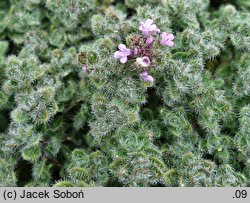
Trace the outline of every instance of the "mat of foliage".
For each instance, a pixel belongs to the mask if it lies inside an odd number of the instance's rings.
[[[250,0],[83,0],[0,0],[0,186],[168,186],[250,186],[250,22]],[[119,63],[113,56],[119,44],[128,44],[132,37],[139,34],[138,24],[146,19],[153,19],[159,29],[175,35],[174,46],[170,48],[162,48],[159,53],[157,66],[151,73],[156,81],[150,85],[140,80],[137,72],[127,65]],[[82,71],[82,65],[88,65],[94,72],[88,73]]]

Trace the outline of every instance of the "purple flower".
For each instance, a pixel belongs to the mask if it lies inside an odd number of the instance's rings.
[[[142,72],[144,73],[139,74],[140,78],[141,79],[145,82],[153,83],[154,82],[154,78],[150,75],[149,75],[147,71]]]
[[[154,39],[153,37],[148,37],[146,40],[146,44],[150,45],[151,44],[153,43]]]
[[[117,60],[118,58],[122,64],[123,62],[123,64],[127,62],[127,58],[130,54],[131,56],[131,50],[125,47],[127,46],[123,44],[121,44],[118,46],[119,50],[120,51],[116,51],[114,54],[114,56]]]
[[[135,49],[134,47],[133,54],[135,57],[137,55],[139,51],[137,47]]]
[[[157,35],[155,34],[160,33],[160,29],[157,28],[156,24],[152,24],[154,23],[152,19],[148,19],[144,22],[140,22],[139,30],[143,32],[141,33],[145,36],[152,35]]]
[[[145,56],[144,57],[140,57],[136,59],[137,64],[143,67],[148,67],[150,65],[150,61],[149,57]]]
[[[86,73],[87,71],[87,66],[85,64],[82,68],[82,72]]]
[[[173,34],[168,34],[165,32],[164,31],[161,35],[162,39],[160,40],[160,44],[164,46],[166,46],[166,45],[170,47],[172,47],[174,44],[173,39],[174,41],[174,37],[175,38]]]

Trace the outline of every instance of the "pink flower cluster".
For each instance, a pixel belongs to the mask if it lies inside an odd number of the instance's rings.
[[[119,50],[120,51],[116,51],[114,54],[114,56],[117,60],[118,58],[122,64],[123,62],[123,64],[127,62],[128,56],[132,55],[131,54],[131,50],[125,47],[127,46],[123,44],[121,44],[118,46]]]
[[[149,76],[148,71],[144,71],[143,73],[139,74],[139,75],[142,80],[146,82],[153,83],[154,82],[154,78],[150,75]]]
[[[139,74],[140,79],[144,81],[145,82],[152,83],[154,82],[154,78],[150,75],[148,71],[151,64],[152,64],[153,52],[153,46],[154,42],[158,42],[160,45],[165,46],[173,47],[174,45],[174,36],[175,35],[164,32],[160,35],[162,39],[158,39],[156,35],[160,33],[161,32],[152,19],[148,19],[143,22],[140,22],[139,29],[141,31],[142,37],[137,37],[136,35],[132,42],[131,43],[131,48],[127,48],[125,44],[120,44],[118,47],[119,51],[114,52],[114,58],[118,59],[123,64],[127,62],[129,58],[135,58],[136,60],[137,65],[138,65],[143,69],[143,73]]]
[[[152,19],[148,19],[143,22],[140,22],[139,30],[142,32],[142,35],[147,36],[156,35],[156,34],[160,33],[160,29],[157,28],[156,23],[155,25]]]
[[[162,39],[160,40],[160,44],[164,46],[166,45],[170,47],[172,47],[174,44],[173,39],[174,41],[174,35],[172,34],[168,34],[165,32],[164,31],[161,35]]]

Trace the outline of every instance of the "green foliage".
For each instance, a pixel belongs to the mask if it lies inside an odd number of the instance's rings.
[[[250,5],[248,0],[235,1],[231,0],[216,1],[202,0],[78,0],[27,0],[21,1],[8,0],[0,2],[0,186],[54,186],[58,187],[119,186],[250,186],[250,180]],[[129,48],[133,46],[132,40],[139,36],[139,23],[146,19],[153,19],[162,32],[175,33],[174,47],[155,46],[153,54],[154,67],[150,72],[156,81],[151,84],[141,81],[138,75],[142,70],[132,59],[123,65],[113,57],[119,44],[126,44]],[[87,69],[84,73],[81,67],[86,65]]]

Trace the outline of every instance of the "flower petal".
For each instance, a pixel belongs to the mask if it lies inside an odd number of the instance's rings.
[[[153,31],[157,30],[157,26],[154,24],[150,26],[149,31]]]
[[[144,57],[140,58],[142,57],[140,57],[136,59],[137,64],[141,66],[142,67],[148,67],[150,64],[150,59],[146,56]]]
[[[169,40],[173,40],[175,38],[173,34],[168,34],[167,37]]]
[[[149,25],[153,24],[154,21],[151,19],[146,19],[145,23],[143,23],[147,26],[151,26]]]
[[[136,58],[137,65],[138,63],[140,65],[142,62],[142,58],[140,57],[138,58]]]
[[[121,58],[120,57],[120,62],[124,64],[125,63],[127,62],[127,57],[125,56]]]
[[[166,32],[162,32],[161,36],[164,40],[167,36],[167,33]]]
[[[142,32],[143,35],[146,36],[150,33],[149,32],[147,29],[143,29]]]
[[[148,75],[147,78],[146,77],[144,81],[147,82],[153,83],[154,82],[154,78],[150,75]]]
[[[143,72],[140,74],[139,74],[141,78],[144,78],[148,76],[148,73],[149,72],[145,71]]]
[[[174,42],[169,40],[170,41],[167,41],[166,45],[170,47],[172,47],[174,44]]]
[[[136,55],[137,55],[139,51],[137,47],[133,50],[133,54]]]
[[[163,46],[167,45],[167,41],[163,39],[161,41],[160,39],[160,44]]]
[[[122,52],[118,51],[117,50],[114,54],[114,58],[119,59],[122,57],[123,57],[123,56]]]
[[[120,45],[118,47],[120,51],[125,51],[126,49],[126,45],[122,44],[118,44]]]
[[[127,56],[131,55],[131,50],[130,49],[126,49],[124,52],[125,55]]]
[[[87,66],[85,64],[82,68],[82,72],[86,73],[87,71]]]
[[[148,37],[146,40],[146,43],[150,45],[151,44],[153,43],[154,39],[152,37]]]

